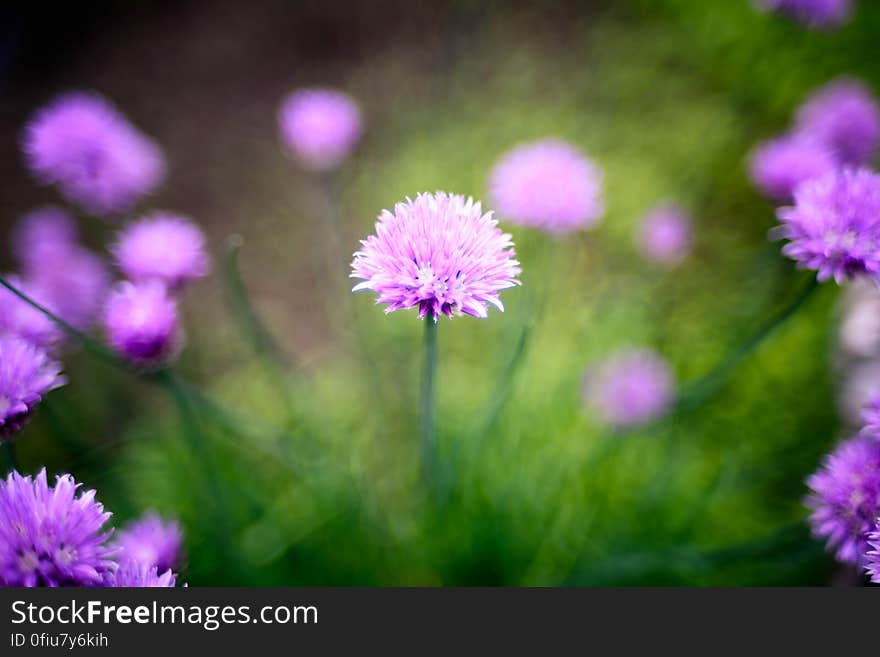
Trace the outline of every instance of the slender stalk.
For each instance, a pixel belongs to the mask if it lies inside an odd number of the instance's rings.
[[[812,276],[809,282],[792,302],[782,308],[777,312],[745,341],[708,373],[698,380],[685,388],[680,394],[676,407],[676,411],[688,411],[698,407],[719,391],[743,360],[752,353],[773,333],[790,319],[812,296],[818,287],[816,278]]]
[[[420,437],[423,469],[427,480],[432,483],[436,483],[437,467],[435,414],[435,384],[437,360],[437,335],[438,325],[433,316],[430,312],[425,318],[424,322],[425,326],[420,411]]]
[[[8,440],[3,441],[3,447],[6,458],[9,463],[10,470],[14,470],[18,471],[19,469],[14,446],[13,447],[12,441],[7,439]]]

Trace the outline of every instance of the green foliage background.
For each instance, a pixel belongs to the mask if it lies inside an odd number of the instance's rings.
[[[213,279],[187,297],[188,348],[179,369],[234,416],[235,431],[200,405],[197,424],[211,455],[194,454],[172,400],[162,388],[102,364],[81,350],[67,357],[70,384],[51,398],[18,441],[24,469],[68,470],[98,493],[121,523],[150,507],[180,518],[187,531],[189,584],[318,585],[783,585],[827,584],[835,567],[804,524],[804,480],[838,436],[830,367],[837,288],[824,285],[792,319],[769,337],[704,405],[642,431],[612,436],[593,419],[580,400],[581,379],[589,366],[620,345],[650,345],[668,357],[681,384],[699,379],[795,295],[807,281],[766,237],[775,212],[748,184],[743,160],[754,143],[784,130],[793,111],[809,90],[844,72],[880,88],[876,51],[880,6],[864,0],[848,27],[822,34],[755,12],[749,1],[611,0],[590,5],[455,2],[445,7],[443,28],[334,70],[334,81],[363,101],[369,133],[353,161],[332,181],[315,180],[284,161],[271,132],[263,140],[216,134],[243,149],[247,178],[230,193],[218,159],[200,163],[212,197],[232,221],[211,228],[217,258]],[[481,321],[464,318],[440,323],[439,440],[449,479],[438,500],[419,478],[417,416],[421,328],[413,312],[385,316],[369,296],[347,293],[349,256],[380,210],[417,191],[445,189],[485,198],[487,173],[500,153],[518,142],[555,135],[584,148],[605,170],[607,212],[599,229],[561,240],[512,227],[523,268],[522,287],[505,293],[506,312]],[[639,260],[632,246],[633,229],[644,210],[664,199],[682,203],[694,213],[697,238],[695,253],[681,268],[664,273]],[[242,271],[254,305],[285,354],[281,373],[238,328],[241,311],[222,307],[226,266],[220,239],[233,230],[243,235]],[[320,340],[302,338],[318,316]],[[493,399],[504,399],[497,421],[490,421]],[[197,130],[198,115],[176,117]],[[173,137],[157,134],[174,154]]]

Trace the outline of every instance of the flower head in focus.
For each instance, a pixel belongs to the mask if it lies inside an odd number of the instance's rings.
[[[147,588],[161,587],[166,588],[173,588],[176,584],[176,574],[170,569],[161,572],[156,566],[151,566],[135,561],[123,561],[108,580],[107,586],[112,587]]]
[[[357,105],[351,97],[339,91],[315,88],[298,90],[285,98],[279,112],[278,120],[282,140],[293,155],[307,168],[314,171],[325,171],[337,168],[353,149],[361,137],[362,128],[361,115]]]
[[[103,528],[110,516],[96,500],[94,490],[77,491],[80,487],[69,474],[59,475],[53,487],[48,485],[45,468],[32,478],[13,471],[0,484],[0,583],[6,586],[101,586],[111,575],[116,565],[107,544],[110,533]]]
[[[874,158],[880,145],[880,105],[869,89],[859,81],[849,78],[839,78],[827,84],[811,95],[798,110],[796,121],[796,132],[825,146],[842,165],[861,166],[869,164]]]
[[[502,156],[492,171],[489,184],[490,194],[499,214],[506,220],[554,233],[562,233],[590,228],[596,225],[604,212],[602,197],[602,171],[573,146],[560,140],[548,139],[515,147]]]
[[[44,183],[55,185],[68,200],[99,216],[114,215],[128,211],[143,196],[153,191],[162,181],[165,171],[164,158],[158,146],[134,127],[118,110],[100,96],[82,93],[74,93],[62,96],[37,112],[26,128],[23,146],[27,162],[34,176]]]
[[[780,208],[776,213],[782,224],[776,229],[775,234],[789,241],[782,249],[782,253],[799,262],[799,266],[816,270],[819,282],[832,278],[839,283],[860,275],[876,278],[880,272],[880,176],[866,169],[833,172],[801,184],[795,192],[794,206]]]
[[[161,212],[155,213],[128,226],[124,229],[111,249],[118,267],[128,279],[133,281],[158,280],[175,291],[210,272],[210,259],[205,248],[205,236],[201,229],[188,218]]]
[[[430,313],[436,322],[440,315],[466,314],[482,318],[487,316],[489,303],[503,311],[499,291],[519,284],[517,277],[521,271],[513,247],[511,236],[502,232],[490,212],[484,214],[480,203],[460,196],[438,192],[434,194],[424,193],[395,205],[393,212],[383,211],[376,222],[376,233],[363,240],[361,249],[354,254],[351,277],[363,279],[353,290],[371,290],[378,295],[377,303],[387,304],[386,313],[418,306],[420,319]]]
[[[867,535],[874,527],[875,520],[880,513],[880,441],[870,436],[857,436],[843,442],[826,458],[820,470],[809,477],[807,483],[811,491],[805,502],[812,511],[810,522],[814,535],[826,539],[828,548],[834,551],[837,559],[842,562],[857,565],[861,563],[867,550]]]
[[[182,563],[182,545],[183,535],[180,525],[174,521],[165,521],[158,514],[150,512],[118,533],[115,543],[119,548],[119,562],[133,561],[149,567],[155,567],[161,572],[171,569],[178,569]]]
[[[674,400],[674,381],[672,373],[666,361],[656,353],[647,349],[627,349],[612,355],[593,372],[588,373],[584,386],[584,399],[595,409],[606,424],[618,427],[626,427],[644,424],[658,418],[668,410]]]
[[[644,257],[650,260],[669,267],[680,264],[692,249],[692,230],[690,217],[682,208],[672,205],[659,205],[645,215],[639,227],[636,238],[637,246]]]
[[[18,430],[44,396],[50,391],[61,386],[66,382],[61,373],[61,366],[47,355],[45,351],[21,338],[10,334],[0,334],[0,439]]]
[[[121,356],[139,365],[150,367],[164,365],[176,355],[181,343],[177,306],[166,287],[158,281],[152,280],[141,283],[121,282],[113,289],[108,297],[104,315],[104,324],[109,343]]]
[[[758,0],[759,6],[764,9],[786,15],[795,20],[809,27],[819,29],[835,27],[845,23],[851,15],[851,0]]]
[[[804,181],[821,176],[836,169],[837,162],[831,151],[819,142],[797,136],[788,135],[761,143],[750,155],[749,168],[750,177],[755,186],[766,196],[779,201],[791,201],[797,186]]]

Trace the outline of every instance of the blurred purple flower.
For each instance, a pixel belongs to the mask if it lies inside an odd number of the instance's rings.
[[[41,349],[21,338],[7,334],[0,334],[0,440],[17,431],[30,415],[35,407],[48,392],[65,384],[66,380],[62,375],[60,364],[54,361]]]
[[[119,268],[128,279],[135,281],[157,279],[174,291],[199,278],[205,276],[210,270],[210,260],[205,248],[205,236],[201,229],[188,218],[168,213],[159,212],[150,215],[126,227],[111,250]]]
[[[851,12],[851,0],[758,0],[759,7],[769,11],[777,12],[788,16],[809,27],[816,28],[823,28],[839,26],[849,19]]]
[[[872,436],[880,441],[880,394],[874,393],[870,398],[863,409],[862,414],[862,434]]]
[[[6,333],[18,336],[42,348],[50,349],[63,339],[63,331],[47,316],[4,287],[0,287],[0,334]],[[18,290],[51,312],[57,314],[58,310],[53,302],[51,294],[43,282],[36,280],[23,280],[14,275],[5,275],[5,279]]]
[[[637,246],[644,257],[650,260],[666,266],[674,266],[680,264],[689,253],[692,246],[692,232],[690,216],[681,208],[674,205],[660,205],[648,212],[640,224],[636,237]]]
[[[362,248],[354,254],[351,277],[363,279],[352,291],[373,290],[378,296],[377,303],[388,304],[385,313],[418,306],[420,319],[430,313],[436,322],[440,315],[466,314],[481,318],[486,317],[489,303],[503,311],[499,291],[520,284],[516,277],[521,272],[513,247],[511,236],[502,232],[490,212],[484,214],[480,203],[460,195],[419,193],[414,201],[409,199],[395,205],[394,212],[383,211],[376,224],[376,233],[361,241]]]
[[[866,275],[876,279],[880,270],[880,176],[866,169],[835,172],[805,182],[796,189],[794,206],[780,208],[776,213],[782,224],[772,234],[790,241],[781,249],[784,254],[798,262],[799,266],[816,270],[819,282],[833,277],[839,283],[859,275]]]
[[[93,323],[102,306],[110,284],[110,275],[102,259],[81,246],[78,241],[76,226],[69,214],[58,208],[49,206],[37,210],[25,216],[17,227],[13,237],[15,252],[28,283],[41,294],[45,303],[55,313],[67,322],[80,330],[88,329]]]
[[[601,364],[596,371],[588,373],[585,379],[584,390],[585,400],[595,409],[606,424],[619,427],[640,425],[658,418],[668,410],[674,400],[674,380],[670,368],[664,359],[656,353],[647,349],[626,349],[612,355]]]
[[[880,144],[880,107],[877,100],[866,86],[857,80],[844,77],[832,81],[813,93],[798,110],[796,125],[797,132],[826,146],[842,165],[860,166],[868,164],[872,161]]]
[[[111,552],[106,545],[111,531],[103,531],[110,514],[95,500],[95,490],[86,490],[76,494],[79,486],[69,474],[59,475],[53,488],[48,485],[45,468],[33,478],[12,471],[0,485],[0,583],[6,586],[100,586],[110,577],[115,567]]]
[[[153,280],[141,283],[121,282],[111,291],[105,308],[104,323],[108,341],[117,353],[136,364],[144,366],[160,366],[166,364],[176,355],[181,343],[177,307],[164,285],[157,281]]]
[[[182,545],[183,535],[180,525],[175,521],[164,521],[158,514],[150,512],[118,533],[115,544],[119,547],[119,562],[132,561],[145,566],[157,568],[160,572],[179,568],[182,563]]]
[[[831,152],[820,143],[797,135],[786,135],[759,144],[750,154],[749,169],[750,177],[755,186],[766,196],[779,201],[791,201],[797,186],[804,181],[821,176],[837,168],[837,162]]]
[[[134,587],[138,588],[159,587],[166,587],[173,588],[176,584],[176,574],[169,569],[159,574],[158,568],[134,561],[123,561],[115,572],[108,580],[107,587]]]
[[[56,185],[67,199],[100,216],[113,215],[128,211],[144,195],[154,190],[162,181],[165,171],[163,155],[157,145],[134,127],[108,102],[100,96],[82,93],[72,93],[60,97],[39,111],[26,128],[23,146],[27,162],[34,175],[43,183]]]
[[[286,97],[282,103],[278,116],[281,139],[294,156],[307,168],[314,171],[325,171],[337,168],[353,149],[361,137],[362,128],[360,112],[356,103],[349,95],[333,90],[316,88],[299,90]]]
[[[880,517],[878,517],[874,525],[873,531],[868,534],[867,539],[868,547],[872,548],[866,552],[865,559],[865,568],[871,579],[871,582],[880,584]]]
[[[814,535],[826,539],[828,548],[835,551],[836,558],[842,562],[857,565],[863,562],[867,547],[867,534],[873,529],[875,520],[880,513],[880,442],[869,436],[858,436],[840,443],[832,453],[826,457],[820,470],[809,477],[806,483],[812,491],[804,502],[812,511],[810,522]]]
[[[22,264],[26,271],[46,266],[44,251],[54,251],[61,248],[65,248],[78,243],[78,230],[73,217],[65,210],[56,206],[45,206],[36,209],[21,218],[14,231],[12,241],[16,257]]]
[[[515,147],[502,156],[492,171],[489,184],[491,197],[500,215],[507,220],[554,233],[560,233],[590,228],[597,224],[603,213],[601,170],[578,150],[566,142],[548,139]]]

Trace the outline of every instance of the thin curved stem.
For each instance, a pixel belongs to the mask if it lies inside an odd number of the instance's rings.
[[[777,312],[745,341],[708,373],[695,382],[686,387],[679,395],[675,410],[680,411],[688,411],[698,407],[708,400],[721,389],[741,362],[752,353],[773,333],[790,319],[812,296],[819,286],[815,277],[811,277],[810,281],[792,301]]]

